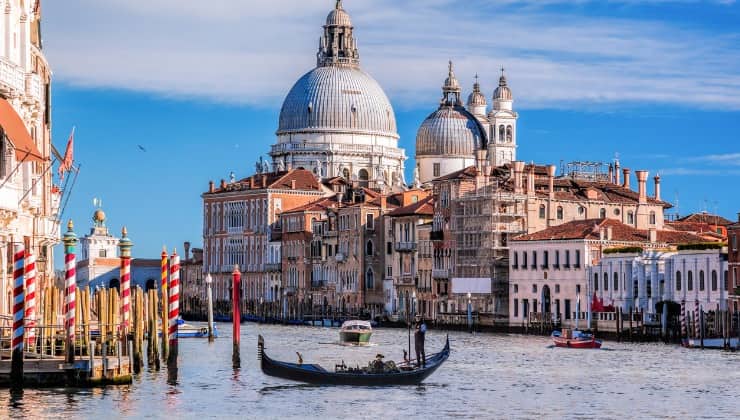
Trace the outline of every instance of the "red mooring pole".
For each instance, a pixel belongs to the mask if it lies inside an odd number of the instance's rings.
[[[235,369],[240,368],[240,310],[239,308],[240,296],[241,276],[238,265],[235,265],[232,275],[232,297],[233,319],[232,318],[233,326],[233,349],[232,362]]]
[[[25,249],[23,244],[20,243],[15,245],[15,251],[13,255],[14,268],[13,273],[13,327],[11,345],[11,382],[12,386],[22,388],[24,376],[23,369],[24,312],[24,273]]]

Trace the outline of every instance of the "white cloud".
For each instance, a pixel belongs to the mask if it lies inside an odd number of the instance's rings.
[[[659,102],[697,105],[705,108],[740,109],[740,33],[709,33],[664,22],[596,17],[554,11],[545,4],[586,3],[594,0],[506,0],[499,2],[471,0],[464,6],[453,0],[353,0],[344,2],[354,21],[364,68],[378,79],[399,108],[433,104],[439,96],[448,58],[456,62],[456,72],[464,86],[472,85],[472,74],[479,73],[488,95],[496,84],[499,66],[506,65],[519,107],[568,107],[617,102]],[[315,64],[315,53],[323,19],[334,3],[328,0],[283,0],[279,1],[193,0],[67,0],[44,3],[45,40],[48,54],[58,80],[84,86],[133,89],[182,98],[196,97],[214,101],[276,107],[298,76]],[[612,0],[615,4],[658,3],[671,0]]]

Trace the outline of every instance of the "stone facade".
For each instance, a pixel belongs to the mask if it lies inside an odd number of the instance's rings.
[[[727,226],[728,238],[728,277],[730,281],[730,295],[732,310],[736,312],[740,310],[740,213],[738,213],[738,222]]]

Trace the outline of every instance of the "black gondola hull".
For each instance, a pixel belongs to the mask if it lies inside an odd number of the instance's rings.
[[[392,373],[337,372],[330,372],[316,365],[295,364],[273,360],[265,354],[263,344],[259,344],[258,354],[262,370],[266,375],[310,384],[327,385],[374,386],[415,385],[420,383],[436,371],[449,357],[449,339],[442,351],[427,358],[426,367],[412,370],[402,370]]]

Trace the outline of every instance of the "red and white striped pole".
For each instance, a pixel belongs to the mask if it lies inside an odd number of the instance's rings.
[[[75,318],[76,296],[76,261],[75,250],[78,240],[76,235],[73,230],[73,224],[71,219],[68,224],[68,229],[63,238],[65,253],[65,281],[64,300],[66,343],[67,350],[66,359],[68,363],[73,363],[75,358],[75,334],[76,322]]]
[[[11,346],[12,351],[11,358],[11,382],[15,385],[22,385],[23,379],[23,352],[24,320],[24,273],[25,249],[23,244],[16,244],[13,257],[14,264],[13,277],[14,281],[13,286],[13,326]]]
[[[169,302],[169,347],[168,366],[177,367],[178,345],[178,339],[177,335],[178,331],[179,303],[179,288],[180,266],[180,258],[174,250],[170,260]]]
[[[120,270],[121,286],[121,326],[123,334],[127,334],[130,326],[131,298],[131,289],[130,285],[131,281],[130,267],[131,261],[131,248],[133,244],[128,237],[126,227],[122,227],[122,237],[119,243],[119,251],[121,262]]]
[[[36,320],[36,275],[37,275],[35,266],[36,258],[32,251],[29,251],[26,255],[25,280],[26,284],[25,291],[25,326],[27,330],[26,336],[29,348],[35,346],[36,340],[35,330]]]
[[[161,315],[160,313],[161,321],[162,355],[164,359],[169,360],[169,339],[168,334],[169,328],[168,303],[169,305],[168,284],[169,261],[166,249],[164,247],[161,256]]]

